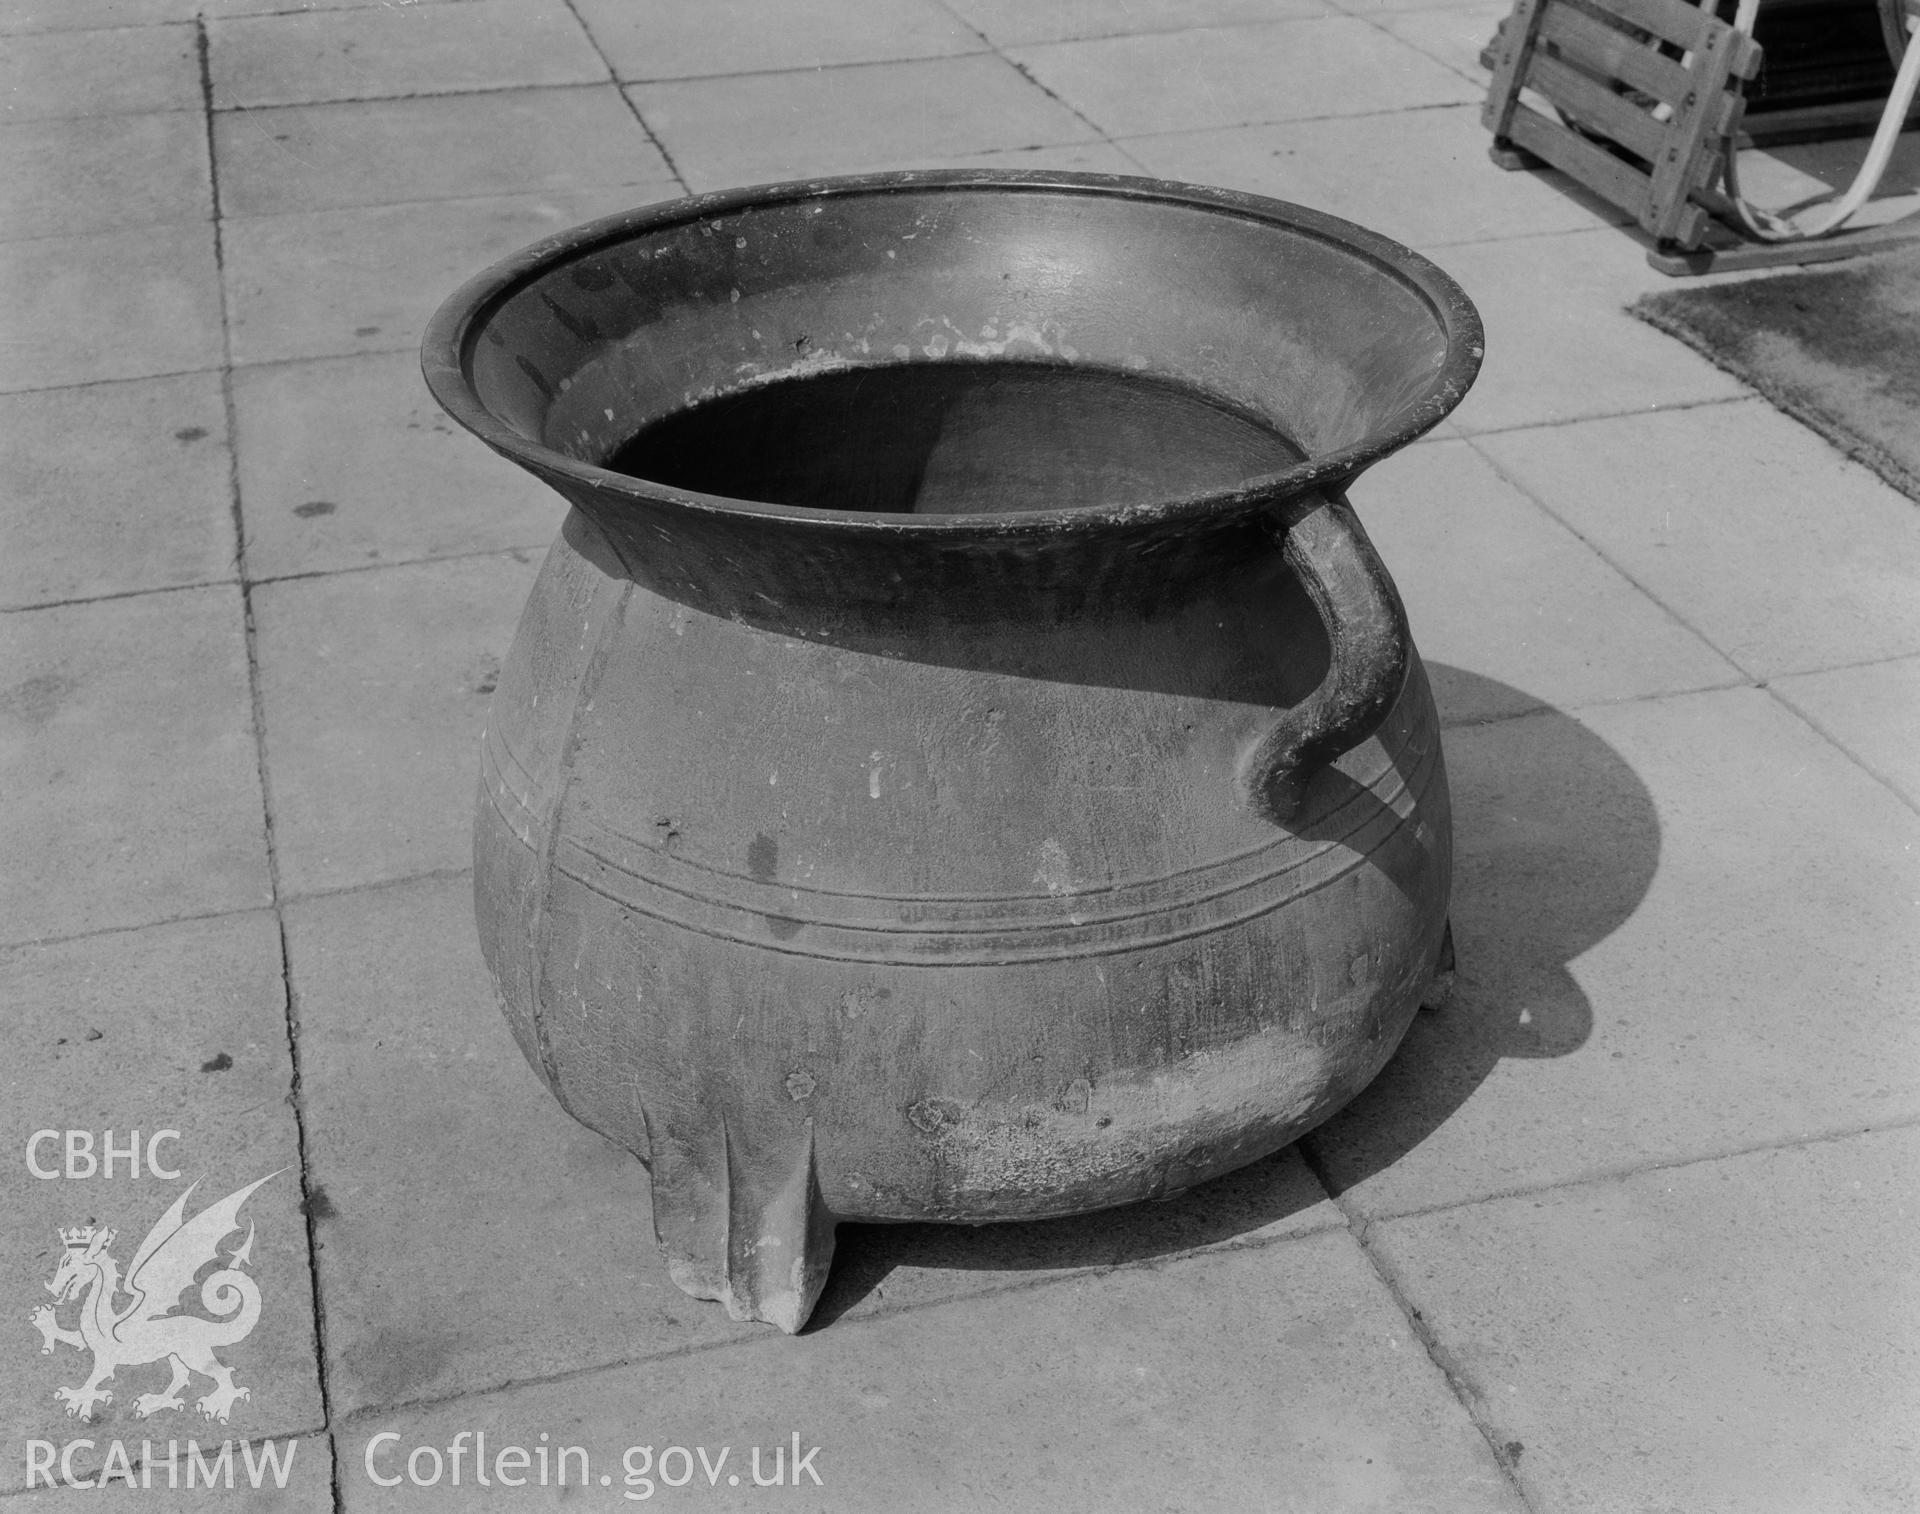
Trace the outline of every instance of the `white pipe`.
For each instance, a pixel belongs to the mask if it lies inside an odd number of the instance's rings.
[[[1906,19],[1907,42],[1892,91],[1867,156],[1850,188],[1842,198],[1821,208],[1812,220],[1789,219],[1750,205],[1739,189],[1737,145],[1730,139],[1725,173],[1727,193],[1747,231],[1759,240],[1770,242],[1787,242],[1820,237],[1840,228],[1867,202],[1883,177],[1920,85],[1920,12],[1910,11]],[[1742,0],[1733,26],[1750,38],[1760,0]]]

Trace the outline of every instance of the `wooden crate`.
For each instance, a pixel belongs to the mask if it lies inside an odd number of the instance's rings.
[[[1806,240],[1748,241],[1722,186],[1729,155],[1744,132],[1747,87],[1763,72],[1764,49],[1729,25],[1730,4],[1699,6],[1688,0],[1518,0],[1483,59],[1494,73],[1483,118],[1494,137],[1492,158],[1506,169],[1552,165],[1628,213],[1655,242],[1647,261],[1672,276],[1834,260],[1920,240],[1920,216]],[[1845,134],[1858,127],[1852,116],[1885,109],[1882,103],[1847,100],[1801,106],[1783,86],[1789,107],[1773,114],[1771,140]],[[1795,70],[1810,76],[1809,60],[1786,54],[1774,75],[1791,86]],[[1790,39],[1792,15],[1774,15],[1781,40]],[[1522,97],[1523,90],[1554,113],[1547,114]],[[1904,0],[1905,13],[1920,11],[1920,0]],[[1816,0],[1781,0],[1787,8]]]
[[[1626,212],[1658,243],[1683,253],[1703,247],[1710,228],[1709,209],[1724,167],[1724,154],[1741,121],[1744,103],[1740,85],[1758,75],[1763,57],[1757,45],[1718,17],[1683,0],[1518,0],[1491,47],[1494,75],[1483,117],[1493,136],[1494,160],[1509,168],[1551,164]],[[1549,103],[1553,117],[1522,100],[1523,89]]]

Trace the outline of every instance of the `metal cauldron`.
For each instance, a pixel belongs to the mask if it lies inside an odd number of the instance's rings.
[[[607,219],[541,243],[470,282],[440,310],[425,341],[426,378],[452,416],[575,506],[542,572],[493,698],[476,829],[476,893],[483,946],[520,1047],[568,1111],[649,1163],[657,1232],[678,1285],[794,1331],[818,1296],[840,1219],[982,1221],[1069,1214],[1166,1194],[1267,1154],[1339,1109],[1390,1057],[1441,960],[1451,836],[1437,718],[1394,588],[1343,496],[1355,476],[1437,423],[1465,394],[1482,353],[1479,320],[1455,284],[1402,246],[1312,211],[1219,190],[1078,175],[935,173],[792,184],[678,201]]]

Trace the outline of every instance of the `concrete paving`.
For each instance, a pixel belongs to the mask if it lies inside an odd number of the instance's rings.
[[[365,1509],[675,1506],[866,1510],[1652,1511],[1803,1514],[1919,1507],[1920,1141],[1920,508],[1622,307],[1662,281],[1604,208],[1550,176],[1501,174],[1484,159],[1477,52],[1505,7],[1474,0],[16,0],[0,15],[0,946],[3,1097],[0,1508]],[[1486,373],[1456,418],[1355,488],[1435,675],[1456,799],[1458,985],[1368,1092],[1300,1146],[1160,1205],[1017,1228],[849,1227],[813,1329],[791,1339],[678,1293],[653,1250],[646,1171],[565,1116],[520,1059],[479,964],[466,869],[477,732],[558,502],[441,418],[414,370],[422,322],[464,276],[550,231],[640,202],[781,176],[940,164],[1140,171],[1299,199],[1410,241],[1463,281],[1487,319]],[[246,1392],[223,1422],[135,1401],[166,1389],[162,1367],[128,1363],[86,1419],[63,1412],[89,1358],[30,1324],[72,1226],[112,1227],[122,1262],[193,1180],[193,1212],[266,1176],[243,1210],[262,1312],[223,1357]]]

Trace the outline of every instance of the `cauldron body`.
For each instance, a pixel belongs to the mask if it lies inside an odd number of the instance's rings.
[[[1463,394],[1480,357],[1477,320],[1445,276],[1393,244],[1313,213],[1222,192],[1082,176],[935,174],[782,186],[665,205],[580,228],[481,276],[445,305],[426,343],[427,378],[454,416],[572,502],[501,674],[485,739],[474,852],[480,939],[519,1046],[567,1110],[649,1163],[657,1232],[676,1284],[745,1316],[799,1329],[820,1290],[840,1219],[982,1221],[1069,1214],[1169,1193],[1269,1153],[1341,1107],[1390,1057],[1437,968],[1446,917],[1451,830],[1436,714],[1397,601],[1342,493],[1360,470],[1435,423]]]

